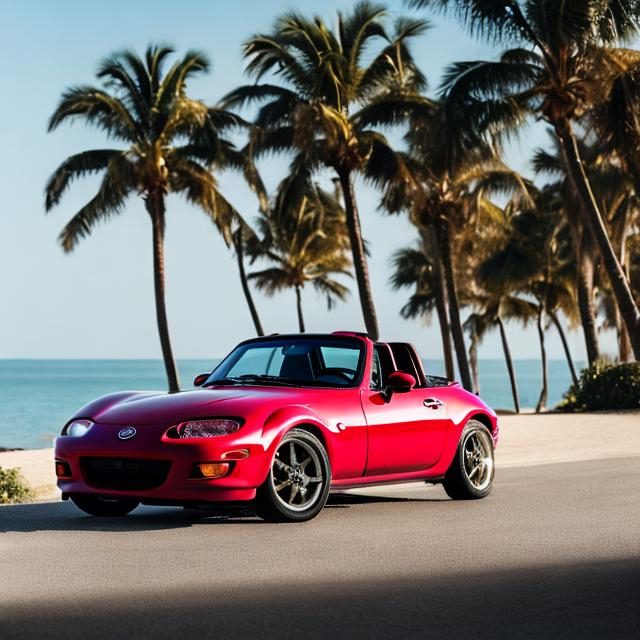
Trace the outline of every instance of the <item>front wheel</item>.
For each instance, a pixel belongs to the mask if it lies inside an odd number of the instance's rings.
[[[456,455],[443,481],[443,487],[450,498],[458,500],[484,498],[492,490],[495,470],[493,441],[491,435],[486,426],[476,420],[471,419],[465,426],[461,435]]]
[[[257,492],[255,510],[258,515],[265,520],[273,522],[300,522],[310,520],[320,512],[326,503],[330,491],[331,471],[328,456],[324,447],[317,437],[306,431],[299,429],[292,429],[284,437],[276,450],[268,476]]]
[[[136,508],[139,504],[139,500],[127,499],[109,499],[93,494],[77,494],[69,496],[76,506],[89,515],[100,517],[114,517],[125,516]]]

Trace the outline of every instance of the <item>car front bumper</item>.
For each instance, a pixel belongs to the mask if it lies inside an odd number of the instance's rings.
[[[162,434],[172,425],[145,426],[135,427],[137,431],[135,438],[124,441],[118,439],[118,432],[127,425],[94,424],[89,433],[81,437],[59,436],[55,443],[55,460],[64,463],[58,472],[58,486],[65,495],[88,493],[110,496],[135,497],[144,502],[171,503],[247,501],[255,497],[256,489],[264,482],[269,469],[272,453],[252,434],[242,433],[212,438],[181,440],[168,438]],[[227,461],[230,470],[222,477],[211,479],[194,476],[194,464]],[[225,460],[225,454],[241,450],[248,452],[244,459]],[[99,459],[97,472],[92,471],[95,458]],[[158,474],[156,469],[168,467],[167,471]],[[133,478],[130,487],[126,486],[129,477]],[[59,475],[65,469],[64,477]],[[149,477],[153,470],[154,478]]]

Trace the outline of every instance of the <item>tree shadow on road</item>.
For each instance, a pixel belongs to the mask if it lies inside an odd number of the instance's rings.
[[[509,567],[493,571],[453,572],[447,575],[394,577],[304,581],[304,573],[291,575],[289,580],[273,583],[248,582],[239,586],[217,585],[215,581],[190,587],[167,586],[165,590],[148,591],[137,589],[135,585],[124,585],[119,593],[89,594],[80,601],[49,598],[0,607],[0,637],[16,639],[44,637],[65,640],[93,638],[161,638],[178,637],[254,639],[304,638],[308,640],[332,638],[436,638],[513,639],[536,638],[567,640],[580,639],[637,638],[640,627],[640,559],[633,559]]]

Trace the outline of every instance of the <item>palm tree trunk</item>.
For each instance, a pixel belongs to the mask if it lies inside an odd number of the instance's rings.
[[[569,345],[566,336],[566,334],[562,326],[556,313],[551,311],[549,314],[558,331],[571,375],[573,384],[577,384],[578,379],[570,351]]]
[[[469,351],[469,358],[470,370],[472,381],[473,393],[479,396],[480,390],[478,368],[478,340],[474,331],[471,337],[471,341]]]
[[[165,294],[164,236],[165,224],[165,212],[164,197],[161,191],[149,193],[145,199],[145,206],[152,220],[153,238],[154,288],[157,324],[168,384],[169,393],[180,391],[179,378],[171,345],[166,311]]]
[[[241,228],[233,235],[233,240],[235,249],[242,289],[258,336],[264,336],[264,332],[248,283],[243,258],[244,245]]]
[[[615,315],[615,322],[618,346],[618,358],[620,363],[625,363],[633,361],[632,349],[628,333],[623,323],[618,308],[614,309]]]
[[[378,324],[369,277],[368,264],[361,232],[360,220],[355,198],[351,176],[349,170],[339,170],[338,174],[344,199],[346,219],[352,252],[354,268],[361,306],[365,324],[369,337],[374,341],[379,340],[379,331]]]
[[[590,366],[600,357],[594,299],[594,265],[593,256],[586,244],[585,234],[589,233],[588,229],[583,228],[579,242],[579,247],[576,253],[577,265],[577,287],[578,305],[585,342],[588,362]]]
[[[499,327],[502,344],[510,381],[514,405],[515,412],[520,414],[520,403],[514,367],[504,325],[502,318],[498,315],[497,322]]]
[[[437,312],[442,344],[446,377],[450,380],[454,380],[455,375],[451,339],[450,325],[447,310],[447,303],[446,296],[442,282],[438,282],[435,292],[436,311]],[[441,270],[436,277],[438,281],[441,277]]]
[[[439,249],[442,259],[444,270],[444,278],[448,297],[451,332],[456,353],[458,368],[462,385],[467,390],[472,392],[473,389],[460,315],[459,304],[452,261],[450,232],[448,220],[444,219],[436,222],[436,233],[438,240]]]
[[[539,337],[541,353],[542,379],[542,387],[541,392],[535,411],[538,413],[546,408],[546,406],[548,395],[548,383],[547,360],[544,331],[542,320],[543,314],[543,308],[541,304],[538,310],[537,321],[537,328]]]
[[[640,311],[633,297],[629,283],[613,248],[601,214],[594,196],[579,153],[578,145],[569,121],[565,120],[555,124],[556,133],[561,143],[567,166],[575,187],[585,208],[588,220],[602,258],[603,264],[609,278],[616,302],[628,331],[635,357],[640,359]]]
[[[299,331],[304,334],[305,331],[305,327],[302,309],[301,293],[301,289],[298,285],[295,288],[297,307],[297,311],[299,326]]]
[[[451,334],[450,325],[447,308],[448,304],[442,263],[442,259],[437,247],[437,243],[429,243],[426,236],[427,232],[426,228],[422,227],[419,228],[422,239],[422,244],[423,250],[426,255],[433,254],[434,276],[434,294],[436,309],[441,336],[446,378],[454,381],[455,375],[451,339]]]
[[[633,352],[632,347],[628,333],[623,323],[620,327],[620,332],[618,340],[619,344],[619,359],[621,363],[633,362]]]
[[[619,362],[624,363],[633,362],[633,351],[629,334],[622,319],[618,309],[616,308],[615,320],[616,322],[619,352]],[[626,276],[629,272],[628,256],[626,248],[627,239],[631,231],[631,227],[628,215],[625,213],[619,223],[619,236],[616,240],[618,245],[619,255],[619,259]],[[640,185],[636,181],[636,187]]]

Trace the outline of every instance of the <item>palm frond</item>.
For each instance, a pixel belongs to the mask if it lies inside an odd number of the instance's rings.
[[[108,136],[131,143],[138,141],[142,135],[141,128],[124,104],[117,98],[102,90],[89,86],[71,87],[65,91],[57,107],[49,120],[48,130],[52,131],[65,121],[81,118],[105,131]]]
[[[271,267],[266,269],[250,273],[248,276],[249,279],[255,282],[256,287],[268,295],[272,295],[282,290],[291,286],[291,282],[290,277],[287,271],[281,268]]]
[[[369,40],[378,37],[387,40],[387,35],[381,21],[386,14],[386,9],[383,5],[365,1],[356,4],[350,14],[346,17],[338,12],[338,26],[340,45],[343,53],[348,63],[348,68],[356,71]]]
[[[561,157],[542,148],[537,148],[534,152],[532,159],[532,163],[533,169],[536,174],[546,174],[557,177],[561,177],[566,175],[566,167],[564,162]]]
[[[183,194],[189,202],[201,208],[211,219],[223,237],[227,245],[231,245],[233,225],[243,218],[239,213],[218,190],[217,182],[212,174],[199,164],[190,159],[175,157],[171,167],[170,182],[172,191]]]
[[[424,288],[431,285],[432,274],[431,273],[433,265],[431,261],[422,250],[410,248],[398,249],[391,257],[392,272],[389,281],[393,289],[396,290],[403,288],[415,287]]]
[[[222,108],[242,108],[250,105],[255,102],[264,102],[268,100],[274,100],[289,99],[293,101],[298,99],[297,94],[289,89],[276,85],[266,83],[260,84],[244,85],[236,88],[225,95],[220,102]]]
[[[435,298],[431,292],[418,292],[411,295],[407,302],[401,307],[400,312],[401,317],[405,319],[423,318],[425,321],[429,321],[430,315],[435,308]]]
[[[427,8],[446,13],[452,14],[460,20],[468,29],[470,33],[494,42],[507,38],[519,39],[524,36],[523,27],[519,17],[513,10],[513,6],[518,4],[510,0],[406,0],[409,6],[417,8]]]
[[[433,101],[421,95],[413,93],[413,94],[390,92],[375,97],[353,115],[352,120],[355,126],[359,128],[366,128],[374,126],[392,126],[405,123],[408,119],[427,118],[432,116],[436,107]]]
[[[349,289],[337,281],[325,276],[312,279],[312,285],[317,291],[325,296],[327,307],[330,311],[335,305],[336,300],[344,301],[349,294]]]
[[[568,2],[558,2],[554,0],[538,0],[526,3],[526,14],[529,21],[542,42],[553,52],[559,52],[562,47],[578,44],[579,46],[590,37],[593,27],[594,9],[596,4],[607,4],[588,0],[572,0]]]
[[[76,178],[107,169],[112,159],[124,152],[113,149],[98,149],[79,153],[68,157],[54,172],[47,183],[45,190],[45,209],[49,211],[60,202],[62,196],[72,180]]]
[[[60,233],[59,240],[65,252],[71,252],[82,238],[87,237],[98,223],[120,213],[127,197],[137,186],[135,168],[127,159],[124,154],[118,154],[111,159],[106,173],[102,181],[98,192],[94,198],[75,214]]]
[[[536,80],[540,72],[540,67],[524,60],[515,61],[508,51],[499,61],[485,61],[487,60],[454,62],[446,68],[440,87],[440,92],[462,105],[471,98],[482,99],[496,99],[528,89]]]

